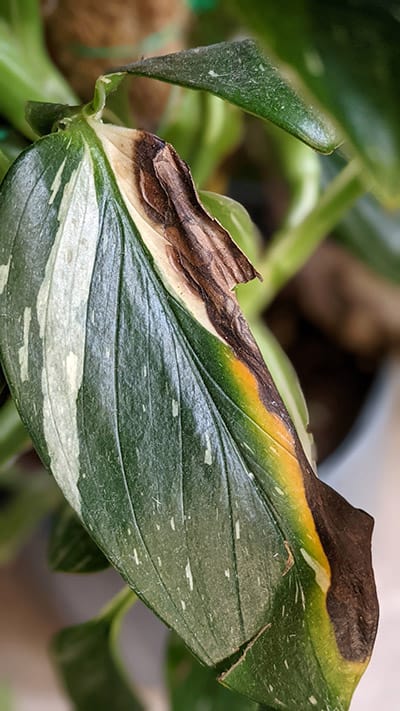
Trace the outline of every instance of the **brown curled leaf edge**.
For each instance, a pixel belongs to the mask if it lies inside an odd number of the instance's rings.
[[[200,660],[216,669],[223,684],[272,709],[347,710],[356,685],[369,660],[376,632],[378,609],[371,562],[372,519],[319,480],[309,464],[292,423],[237,302],[234,287],[258,274],[222,226],[202,208],[188,168],[172,147],[149,133],[112,126],[90,117],[79,116],[26,151],[9,172],[0,192],[1,251],[0,260],[2,325],[0,339],[3,366],[19,410],[41,456],[94,540],[136,593],[180,636]]]

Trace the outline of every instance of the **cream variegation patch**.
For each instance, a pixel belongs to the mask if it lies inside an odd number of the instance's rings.
[[[128,211],[143,241],[154,259],[156,267],[168,290],[180,300],[196,319],[202,325],[215,336],[221,338],[209,318],[204,301],[195,294],[181,277],[168,256],[168,244],[163,235],[162,230],[151,224],[143,209],[141,196],[138,194],[134,171],[133,159],[135,143],[142,140],[142,132],[102,123],[91,120],[90,124],[100,140],[103,148],[115,175],[119,189]]]
[[[99,214],[92,163],[88,147],[86,145],[82,159],[64,187],[58,214],[59,225],[46,266],[45,273],[37,298],[37,314],[43,346],[42,390],[43,394],[43,429],[53,474],[69,502],[78,513],[82,505],[77,485],[80,474],[79,449],[79,436],[77,420],[77,399],[83,376],[87,304],[94,266],[99,233]],[[60,172],[61,183],[53,184],[52,191],[62,189],[62,176]]]

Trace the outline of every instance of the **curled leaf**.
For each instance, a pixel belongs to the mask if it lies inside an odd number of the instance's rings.
[[[0,345],[3,362],[18,407],[45,464],[50,468],[68,500],[103,551],[139,596],[173,629],[205,664],[223,669],[224,683],[271,708],[305,709],[315,698],[320,708],[347,709],[354,688],[369,659],[376,629],[377,608],[370,556],[371,517],[353,508],[313,474],[293,425],[235,298],[234,286],[256,276],[256,271],[222,226],[202,208],[187,167],[170,146],[147,132],[117,128],[83,116],[67,125],[66,130],[42,139],[19,159],[8,174],[0,192],[0,268],[2,276]],[[30,329],[22,329],[25,314],[29,314]]]
[[[331,124],[316,108],[304,102],[290,82],[277,68],[253,40],[247,39],[220,43],[187,50],[159,57],[150,57],[115,70],[118,75],[125,71],[131,75],[145,76],[190,88],[205,90],[222,98],[261,118],[269,120],[321,152],[329,153],[337,147],[339,140]]]

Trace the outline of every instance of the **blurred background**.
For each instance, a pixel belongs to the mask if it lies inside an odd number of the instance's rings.
[[[400,694],[398,630],[400,623],[400,575],[397,563],[397,543],[400,533],[399,501],[400,409],[400,211],[368,194],[358,199],[298,272],[266,306],[262,313],[263,322],[288,356],[298,376],[307,404],[320,475],[357,507],[365,509],[375,517],[374,560],[381,611],[380,629],[372,662],[355,695],[351,711],[374,711],[378,708],[397,709]],[[61,627],[91,619],[121,586],[118,576],[109,570],[85,576],[48,571],[48,548],[60,504],[59,494],[46,478],[12,409],[7,386],[2,387],[0,401],[0,709],[20,711],[56,711],[71,708],[57,680],[47,652],[52,636]],[[143,78],[134,78],[110,108],[128,125],[146,128],[170,141],[190,166],[199,189],[226,194],[243,204],[255,225],[253,236],[258,249],[265,249],[299,206],[305,211],[347,162],[346,147],[331,156],[321,157],[291,136],[215,97]],[[95,79],[107,69],[150,55],[162,54],[242,36],[243,28],[229,10],[229,2],[169,0],[111,0],[102,6],[95,0],[43,0],[41,7],[47,48],[52,59],[82,102],[91,100]],[[150,711],[166,711],[162,662],[167,631],[140,602],[130,612],[122,634],[123,655]],[[28,142],[4,117],[0,125],[0,140],[6,154],[14,157]],[[7,450],[10,434],[22,456]],[[6,50],[0,33],[0,57]]]

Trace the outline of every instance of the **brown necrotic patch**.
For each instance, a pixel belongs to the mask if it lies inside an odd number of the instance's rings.
[[[331,620],[339,650],[342,656],[349,661],[365,662],[370,656],[377,629],[378,607],[371,561],[371,538],[373,522],[369,515],[354,508],[339,495],[316,477],[308,462],[289,416],[240,309],[233,290],[236,284],[244,283],[258,276],[257,272],[220,224],[208,214],[200,203],[188,168],[172,147],[153,135],[141,131],[139,140],[135,140],[133,161],[138,193],[145,216],[166,241],[168,257],[176,272],[177,282],[184,280],[185,284],[204,304],[211,323],[219,335],[232,349],[237,358],[246,365],[257,380],[260,398],[268,411],[277,414],[284,424],[294,444],[294,450],[301,469],[307,501],[319,537],[331,569],[331,584],[327,594],[327,612]]]
[[[167,244],[168,257],[175,269],[177,282],[183,280],[188,288],[204,303],[210,322],[222,339],[230,346],[237,357],[246,364],[262,386],[269,404],[269,408],[281,416],[283,406],[257,346],[241,311],[233,288],[240,283],[245,283],[259,275],[255,269],[224,228],[208,214],[199,201],[189,169],[171,146],[151,134],[143,132],[141,140],[135,142],[134,162],[138,192],[141,198],[143,208],[148,218],[162,234]]]

